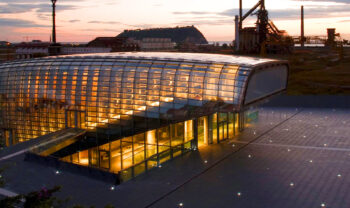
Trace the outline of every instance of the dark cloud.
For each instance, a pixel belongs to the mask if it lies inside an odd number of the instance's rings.
[[[52,11],[52,7],[50,3],[35,4],[15,3],[9,3],[5,5],[2,5],[0,8],[0,14],[7,14],[20,13],[29,12],[34,10],[38,13],[48,13]],[[77,6],[71,5],[59,5],[59,3],[56,7],[57,12],[59,12],[67,10],[73,10],[78,8]]]
[[[38,24],[32,21],[16,19],[4,18],[0,18],[0,26],[3,27],[19,27],[24,28],[41,27],[49,27],[51,26],[47,25]]]

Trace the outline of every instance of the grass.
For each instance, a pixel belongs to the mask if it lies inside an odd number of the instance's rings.
[[[290,55],[286,56],[270,56],[270,58],[275,58],[288,59],[290,64],[290,72],[287,93],[292,95],[313,94],[325,94],[350,95],[350,48],[345,48],[343,54],[343,58],[339,59],[340,55],[339,51],[335,50],[315,49],[310,49],[302,51],[297,51]]]

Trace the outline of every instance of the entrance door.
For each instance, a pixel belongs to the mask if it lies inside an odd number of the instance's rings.
[[[75,128],[84,128],[85,126],[85,112],[82,111],[68,110],[66,112],[66,127]]]
[[[224,140],[228,138],[228,130],[227,113],[219,113],[219,141],[220,141]]]

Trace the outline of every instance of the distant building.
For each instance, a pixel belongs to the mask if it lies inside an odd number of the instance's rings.
[[[99,53],[106,53],[111,52],[112,48],[104,47],[72,47],[64,46],[61,51],[62,55],[79,54]]]
[[[172,38],[144,38],[141,40],[134,40],[139,46],[141,51],[167,51],[171,50],[175,48],[176,43],[172,42],[171,39]]]
[[[15,50],[12,44],[6,41],[0,41],[0,62],[8,61],[16,59],[15,58]]]
[[[113,52],[130,51],[138,51],[139,49],[139,45],[132,40],[128,38],[108,37],[97,37],[97,38],[91,41],[87,44],[87,47],[107,48],[111,48],[112,53]]]
[[[50,43],[48,42],[43,42],[38,40],[34,40],[31,42],[23,42],[15,45],[16,49],[16,59],[26,59],[38,57],[47,56],[49,55],[49,49]]]
[[[186,27],[164,28],[155,28],[140,30],[141,29],[135,30],[126,30],[117,36],[119,38],[123,37],[126,38],[132,38],[136,40],[142,40],[145,38],[170,38],[172,42],[174,42],[177,44],[189,43],[196,44],[209,44],[203,35],[196,27],[192,26],[188,26]]]

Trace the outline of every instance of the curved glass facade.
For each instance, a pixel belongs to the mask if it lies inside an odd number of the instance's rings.
[[[7,146],[56,132],[45,137],[46,145],[38,146],[31,151],[41,156],[50,157],[66,162],[103,169],[117,174],[121,181],[127,180],[141,173],[189,150],[231,138],[244,127],[246,105],[285,89],[289,67],[284,63],[272,60],[209,54],[165,53],[117,53],[92,55],[53,57],[5,63],[0,66],[0,128],[3,140]],[[245,118],[253,119],[258,117],[258,112],[252,112]]]
[[[145,129],[151,127],[155,118],[159,122],[167,122],[177,120],[185,120],[192,116],[194,111],[199,115],[213,113],[213,102],[219,102],[231,105],[231,110],[240,104],[242,97],[242,91],[250,69],[233,64],[221,63],[201,63],[197,61],[144,59],[140,57],[69,57],[49,58],[8,63],[0,66],[0,87],[1,125],[2,129],[10,129],[12,136],[12,144],[20,142],[68,127],[76,127],[94,131],[96,127],[125,126],[122,131],[126,131],[131,120],[136,129]],[[202,110],[193,110],[197,107],[210,106]]]

